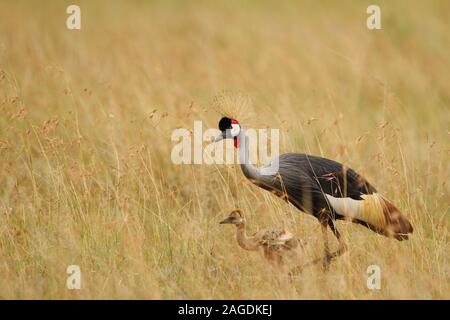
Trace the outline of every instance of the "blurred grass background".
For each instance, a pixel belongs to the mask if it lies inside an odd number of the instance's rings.
[[[0,0],[0,298],[89,299],[117,298],[338,299],[450,299],[449,175],[450,83],[450,1],[380,1],[383,30],[367,30],[366,25],[368,1],[142,1],[75,1],[81,8],[82,30],[66,30],[66,9],[73,1],[12,1]],[[312,153],[341,161],[361,173],[411,218],[416,231],[409,241],[399,243],[345,222],[337,223],[350,245],[350,252],[332,264],[330,272],[311,267],[293,281],[269,267],[261,255],[241,250],[235,241],[233,228],[217,224],[234,207],[243,208],[251,232],[263,227],[284,225],[308,242],[307,256],[312,259],[323,253],[320,228],[315,219],[305,215],[266,192],[246,183],[238,166],[174,165],[170,161],[172,131],[177,127],[193,128],[193,120],[202,120],[205,127],[216,127],[220,115],[211,108],[212,97],[224,90],[245,92],[253,100],[252,120],[261,126],[281,129],[281,151]],[[366,268],[373,263],[382,267],[382,290],[369,291],[366,286]],[[72,264],[82,267],[82,290],[66,289],[66,267]]]

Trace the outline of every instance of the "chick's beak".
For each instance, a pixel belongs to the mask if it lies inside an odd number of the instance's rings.
[[[228,217],[223,220],[218,223],[222,224],[230,224],[232,222],[232,218],[230,217]]]

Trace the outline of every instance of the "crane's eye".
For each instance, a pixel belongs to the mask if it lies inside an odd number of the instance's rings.
[[[240,128],[239,124],[231,124],[231,126],[230,133],[232,137],[236,137],[238,136],[240,132]]]

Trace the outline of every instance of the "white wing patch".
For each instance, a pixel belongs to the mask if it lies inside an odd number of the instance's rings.
[[[326,194],[327,199],[334,210],[339,214],[352,219],[357,219],[369,223],[374,226],[382,228],[386,226],[386,219],[384,215],[384,204],[382,196],[376,193],[368,195],[361,195],[362,200],[356,200],[348,197],[344,198],[337,198]]]

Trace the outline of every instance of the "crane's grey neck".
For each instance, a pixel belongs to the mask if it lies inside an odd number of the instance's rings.
[[[251,180],[260,181],[263,179],[259,168],[256,167],[251,163],[249,155],[249,139],[245,132],[245,128],[242,127],[238,136],[239,143],[238,152],[239,161],[242,171],[247,178]]]

